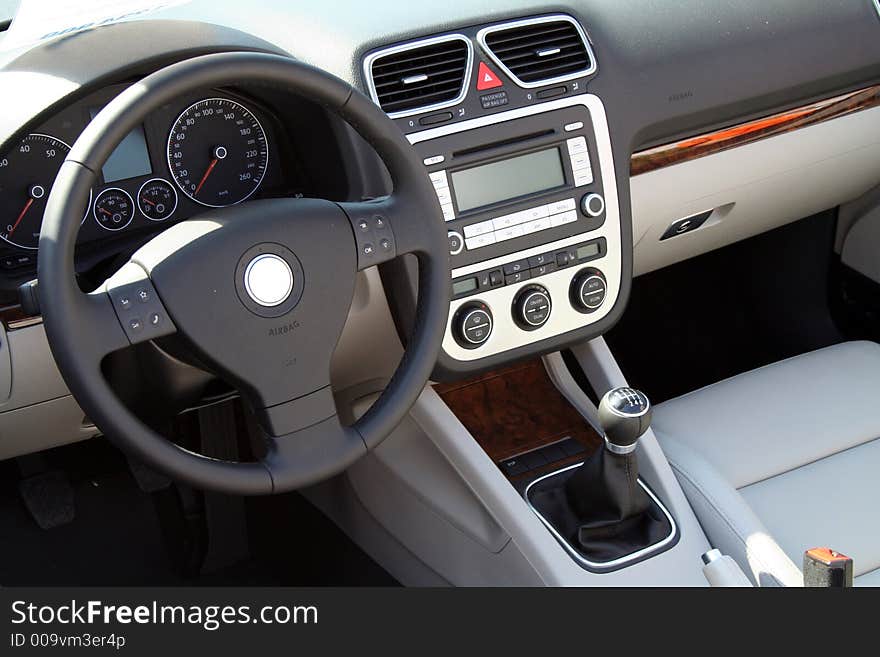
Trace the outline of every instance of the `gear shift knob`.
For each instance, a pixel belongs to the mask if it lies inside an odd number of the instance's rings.
[[[646,395],[640,391],[629,387],[618,387],[610,390],[602,397],[598,409],[598,418],[605,435],[606,448],[610,451],[617,454],[628,454],[635,450],[638,440],[650,426],[652,413],[650,403]]]

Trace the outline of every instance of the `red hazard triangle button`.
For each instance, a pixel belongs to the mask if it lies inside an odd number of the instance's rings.
[[[476,89],[481,91],[497,87],[503,86],[503,82],[498,77],[482,60],[479,65]]]

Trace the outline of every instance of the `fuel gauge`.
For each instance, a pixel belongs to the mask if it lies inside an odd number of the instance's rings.
[[[108,188],[101,192],[95,200],[93,214],[99,225],[109,231],[117,231],[126,227],[132,220],[134,204],[129,193],[119,188]]]
[[[158,222],[163,221],[170,217],[176,209],[178,200],[177,193],[172,184],[161,178],[154,178],[144,183],[139,190],[137,197],[137,204],[139,209],[149,220]]]

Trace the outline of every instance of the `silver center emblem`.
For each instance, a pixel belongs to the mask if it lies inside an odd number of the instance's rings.
[[[284,259],[274,254],[263,254],[256,257],[248,264],[244,273],[244,282],[246,291],[253,301],[264,307],[274,307],[284,302],[290,295],[293,288],[293,275],[290,267]]]

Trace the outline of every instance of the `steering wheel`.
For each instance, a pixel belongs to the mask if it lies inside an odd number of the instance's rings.
[[[63,163],[48,200],[39,243],[38,279],[45,330],[58,368],[77,401],[99,429],[120,447],[160,471],[197,487],[244,495],[279,493],[302,487],[339,473],[387,437],[405,416],[428,381],[440,348],[448,315],[450,288],[447,242],[440,206],[423,166],[399,129],[376,105],[345,82],[321,70],[279,55],[237,52],[201,56],[165,67],[128,87],[89,123]],[[348,123],[371,144],[387,167],[394,187],[390,196],[373,201],[336,203],[318,199],[285,198],[260,200],[206,212],[168,228],[141,248],[95,292],[83,293],[75,278],[74,249],[81,218],[98,173],[118,144],[151,112],[195,89],[244,83],[284,90],[318,103]],[[222,461],[191,452],[169,441],[144,424],[121,402],[101,373],[101,360],[108,354],[137,343],[175,333],[205,367],[235,385],[253,409],[267,439],[265,455],[255,462]],[[330,361],[352,304],[357,272],[405,254],[415,254],[419,264],[417,316],[401,362],[382,395],[354,425],[344,426],[339,420],[330,385]]]

